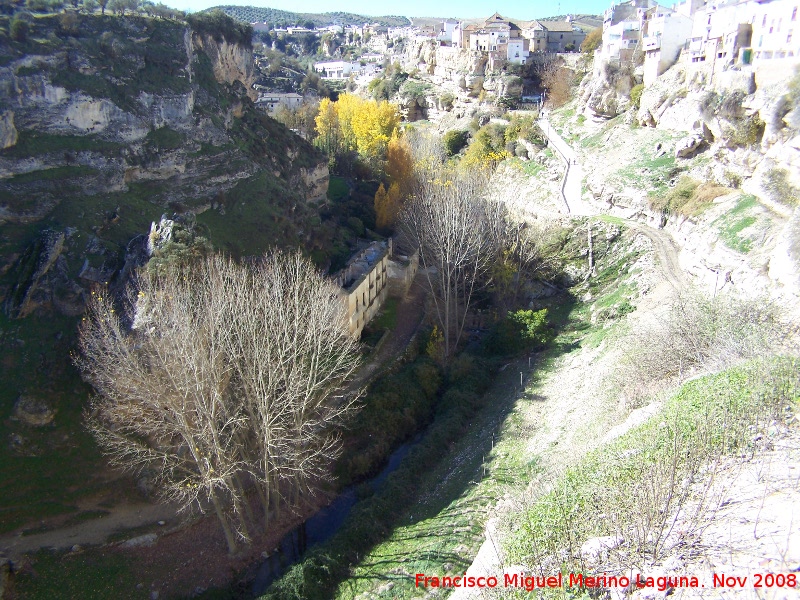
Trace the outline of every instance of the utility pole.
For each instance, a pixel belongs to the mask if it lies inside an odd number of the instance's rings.
[[[587,220],[587,228],[588,250],[588,272],[587,279],[592,276],[594,266],[593,263],[592,233],[591,220]]]

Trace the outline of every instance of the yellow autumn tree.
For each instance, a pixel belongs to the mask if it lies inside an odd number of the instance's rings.
[[[414,186],[415,168],[413,155],[407,139],[398,135],[396,130],[390,138],[387,145],[385,170],[388,181],[388,191],[382,183],[375,197],[376,224],[379,229],[387,229],[393,227],[402,208],[404,200]]]
[[[365,100],[358,98],[360,102],[359,110],[354,114],[351,123],[352,130],[356,141],[356,149],[360,157],[373,167],[377,167],[386,155],[389,142],[392,136],[396,131],[399,124],[399,115],[396,107],[386,101]]]
[[[317,134],[315,142],[318,147],[329,156],[333,156],[339,152],[341,144],[341,133],[338,112],[336,103],[327,98],[323,98],[320,103],[318,113],[315,119]]]
[[[364,100],[357,96],[349,94],[341,94],[336,103],[337,113],[342,140],[342,151],[358,151],[358,145],[353,124],[359,114],[363,109]]]
[[[387,209],[388,201],[388,194],[383,184],[381,182],[374,198],[374,208],[376,216],[376,227],[379,229],[383,229],[387,227],[388,223]]]
[[[374,205],[376,216],[376,227],[380,230],[384,230],[393,227],[399,215],[402,204],[402,197],[398,183],[392,183],[387,191],[382,182],[375,195]]]
[[[390,139],[399,126],[399,114],[396,106],[384,101],[367,100],[351,94],[342,94],[335,103],[325,100],[320,103],[320,109],[316,120],[318,134],[317,145],[331,155],[355,151],[361,160],[376,169],[385,158]],[[330,145],[328,141],[335,141],[335,147]]]
[[[387,149],[387,155],[386,174],[390,182],[397,183],[403,193],[407,193],[413,183],[414,173],[414,160],[408,140],[395,134],[389,141]]]

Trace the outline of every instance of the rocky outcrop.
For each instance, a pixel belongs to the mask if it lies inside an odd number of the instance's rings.
[[[439,46],[429,40],[410,40],[404,54],[401,58],[401,62],[407,70],[419,69],[432,76],[430,80],[439,85],[446,82],[458,85],[463,78],[466,86],[470,86],[477,77],[485,77],[487,58],[481,53],[453,47]]]
[[[157,250],[163,248],[166,244],[172,240],[172,236],[175,225],[175,220],[168,219],[166,215],[162,215],[160,221],[151,223],[150,231],[147,240],[147,249],[148,255],[152,255]]]
[[[9,315],[23,317],[43,308],[74,316],[82,311],[90,287],[127,280],[130,270],[143,264],[139,259],[122,264],[129,243],[162,214],[195,215],[211,209],[221,218],[236,205],[248,211],[246,224],[265,246],[276,243],[302,243],[300,236],[313,236],[311,200],[324,200],[328,181],[327,161],[315,148],[257,109],[251,101],[254,70],[251,48],[214,34],[194,32],[183,22],[132,16],[113,20],[78,14],[82,36],[67,35],[55,15],[36,18],[25,55],[15,46],[0,51],[0,228],[32,225],[57,214],[55,226],[40,234],[13,235],[0,267],[7,280],[0,287],[0,296]],[[201,237],[224,246],[230,241],[206,229]],[[253,253],[254,240],[231,241]]]
[[[212,36],[201,34],[192,34],[192,44],[194,49],[207,55],[212,61],[214,75],[218,81],[230,84],[240,82],[244,85],[251,100],[256,100],[259,94],[252,86],[256,79],[252,50],[239,44],[232,44],[226,40],[218,41]]]
[[[705,150],[712,159],[708,174],[720,184],[742,188],[758,196],[777,213],[788,217],[792,198],[800,195],[800,113],[790,93],[788,81],[756,87],[755,71],[748,67],[712,73],[710,65],[678,63],[643,90],[636,120],[643,126],[689,134],[677,144],[676,157],[685,158]]]
[[[310,200],[324,200],[326,196],[329,182],[329,169],[327,164],[321,163],[313,167],[300,169],[300,176],[307,191],[305,196]]]
[[[523,82],[521,78],[516,76],[502,75],[497,76],[489,76],[485,78],[482,85],[483,89],[493,94],[498,98],[504,97],[521,98],[523,90]]]
[[[676,143],[675,154],[676,158],[687,158],[695,154],[705,141],[702,135],[696,134],[681,139]]]
[[[23,317],[30,313],[39,306],[49,301],[50,290],[41,284],[59,259],[64,246],[65,234],[59,231],[46,230],[23,258],[19,262],[17,283],[7,301],[6,309],[8,313],[19,317]]]
[[[594,75],[583,79],[578,91],[579,105],[580,110],[597,117],[612,118],[626,111],[630,106],[630,92],[634,84],[641,79],[628,64],[621,66],[606,64],[601,68],[596,69]]]
[[[11,111],[5,111],[0,118],[0,150],[9,148],[15,145],[18,139],[18,133],[14,124],[14,113]]]

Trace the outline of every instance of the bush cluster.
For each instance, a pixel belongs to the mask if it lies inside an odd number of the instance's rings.
[[[728,144],[733,147],[745,147],[754,145],[760,141],[765,129],[765,124],[758,114],[744,115],[743,103],[746,94],[739,91],[720,94],[709,90],[702,98],[700,102],[700,111],[707,120],[715,117],[728,122],[723,127],[723,135]]]
[[[364,407],[358,414],[347,435],[348,447],[337,467],[337,474],[341,483],[357,481],[375,473],[398,445],[409,438],[431,418],[435,402],[441,383],[441,373],[436,364],[428,357],[423,355],[412,362],[402,366],[399,370],[382,377],[371,386],[364,401]]]
[[[382,76],[376,78],[371,81],[368,86],[368,90],[375,100],[388,100],[398,93],[404,82],[409,78],[409,74],[404,71],[398,62],[385,67]]]
[[[788,206],[796,206],[800,200],[800,190],[793,186],[789,180],[789,173],[785,169],[773,168],[766,171],[763,178],[764,186],[771,198],[779,202]]]
[[[682,294],[674,301],[666,318],[640,334],[630,345],[628,356],[620,362],[615,376],[624,397],[629,404],[636,405],[653,389],[675,379],[683,379],[703,370],[717,370],[764,354],[775,347],[778,340],[785,338],[777,306],[764,299],[749,300],[727,295],[710,299],[697,292],[691,291]],[[722,273],[717,284],[721,288],[725,287],[727,277]]]
[[[515,141],[519,138],[524,139],[529,142],[540,145],[544,145],[544,136],[535,119],[533,116],[527,116],[513,115],[504,133],[506,142]]]
[[[459,130],[449,130],[444,134],[443,141],[447,156],[453,156],[459,153],[466,145],[469,139],[469,134],[467,131]]]
[[[547,308],[538,311],[526,310],[509,311],[493,328],[484,343],[484,351],[491,355],[507,356],[544,346],[552,337],[552,331],[548,328],[547,315]]]
[[[644,90],[644,84],[637,84],[631,89],[630,93],[630,97],[631,105],[637,110],[639,109],[641,101],[641,97]]]

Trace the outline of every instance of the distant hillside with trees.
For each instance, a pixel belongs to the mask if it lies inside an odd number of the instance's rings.
[[[602,15],[576,14],[569,15],[573,24],[586,31],[602,26],[603,20]],[[538,19],[541,21],[548,21],[552,20],[559,21],[563,21],[567,19],[568,15],[560,15]]]
[[[258,22],[266,22],[277,26],[307,26],[311,24],[315,27],[335,24],[346,25],[361,25],[365,23],[377,23],[384,26],[401,26],[408,25],[409,21],[406,17],[398,16],[369,16],[343,12],[313,13],[301,13],[264,7],[246,6],[232,6],[228,5],[211,8],[207,11],[220,10],[235,19],[249,23]]]

